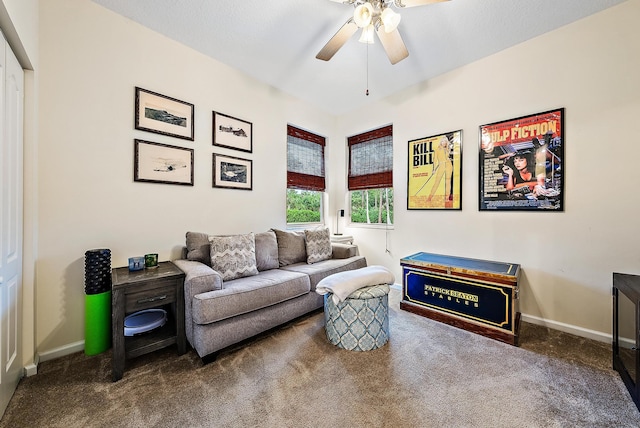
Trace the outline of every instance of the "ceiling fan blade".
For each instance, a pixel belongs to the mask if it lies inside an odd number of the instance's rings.
[[[395,6],[400,8],[407,7],[412,7],[430,4],[447,1],[450,1],[448,0],[395,0],[394,2]]]
[[[383,26],[381,25],[376,27],[376,32],[385,51],[392,65],[395,64],[409,56],[408,52],[400,34],[397,29],[390,33],[386,33]]]
[[[329,61],[340,48],[357,32],[358,28],[353,19],[354,18],[350,18],[336,33],[319,52],[316,56],[317,59]]]

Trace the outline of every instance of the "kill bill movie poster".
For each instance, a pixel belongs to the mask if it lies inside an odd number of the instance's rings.
[[[409,159],[408,172],[408,182],[407,209],[448,209],[461,210],[461,173],[462,159],[461,148],[462,130],[457,131],[409,141],[408,154]]]
[[[480,210],[532,210],[563,211],[564,207],[563,187],[564,177],[564,108],[545,112],[500,122],[480,126]]]

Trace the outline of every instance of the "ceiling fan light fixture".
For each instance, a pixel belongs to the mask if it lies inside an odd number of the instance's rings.
[[[360,5],[355,8],[354,15],[354,21],[359,28],[364,28],[370,25],[373,18],[374,10],[373,6],[368,2]]]
[[[384,26],[384,31],[387,33],[391,33],[397,28],[399,24],[401,19],[401,15],[395,12],[388,7],[383,10],[381,15],[381,19]]]
[[[325,45],[316,56],[319,60],[329,61],[339,49],[357,32],[359,28],[363,29],[359,41],[367,44],[372,43],[375,36],[369,36],[371,31],[367,27],[371,26],[384,50],[392,65],[396,64],[408,57],[409,53],[398,29],[401,16],[390,8],[408,8],[442,2],[450,0],[330,0],[336,2],[355,7],[353,14],[347,21]]]
[[[374,26],[375,25],[371,24],[363,28],[361,36],[358,41],[362,43],[371,44],[375,43],[374,42]]]

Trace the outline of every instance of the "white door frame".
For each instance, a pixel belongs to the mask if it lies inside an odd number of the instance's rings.
[[[3,413],[23,373],[22,360],[22,294],[23,206],[23,133],[24,73],[17,59],[3,37],[0,41],[2,45],[0,56],[0,100],[0,193],[0,415]]]

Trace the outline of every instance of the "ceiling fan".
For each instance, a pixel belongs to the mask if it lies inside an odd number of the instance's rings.
[[[355,9],[354,13],[327,43],[315,57],[325,61],[330,60],[339,49],[356,33],[360,27],[363,31],[359,41],[365,43],[374,43],[373,33],[376,33],[391,63],[395,64],[406,58],[409,54],[397,28],[400,21],[400,15],[392,10],[391,6],[401,9],[402,8],[418,6],[441,2],[449,0],[329,0],[336,2],[353,5]]]

